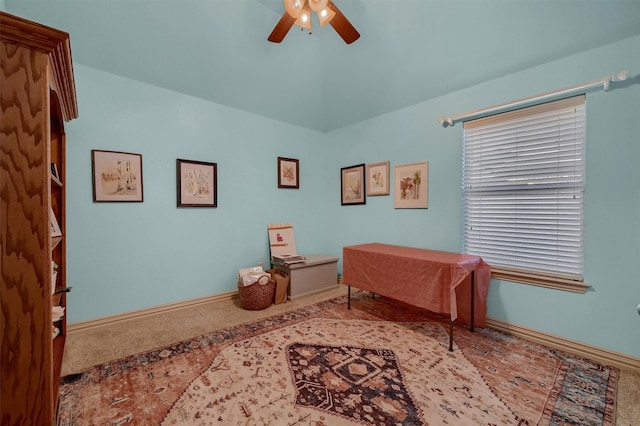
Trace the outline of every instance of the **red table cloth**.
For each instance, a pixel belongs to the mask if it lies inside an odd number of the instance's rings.
[[[343,247],[343,280],[344,284],[387,297],[440,314],[447,314],[452,321],[457,319],[471,325],[471,282],[472,272],[475,277],[474,298],[474,324],[481,327],[486,327],[486,301],[491,275],[490,267],[479,256],[377,243],[369,243]]]

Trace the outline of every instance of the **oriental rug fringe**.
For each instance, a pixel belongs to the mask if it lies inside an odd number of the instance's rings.
[[[169,346],[93,367],[80,374],[64,378],[61,389],[58,425],[369,425],[562,425],[569,424],[614,426],[615,422],[615,392],[619,370],[486,328],[472,333],[464,326],[456,326],[454,352],[448,352],[447,322],[424,311],[383,298],[373,299],[362,292],[352,296],[352,310],[346,310],[346,297],[341,297],[251,323],[218,331]]]

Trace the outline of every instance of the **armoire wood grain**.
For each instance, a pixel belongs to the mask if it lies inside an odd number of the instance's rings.
[[[64,345],[65,319],[56,324],[64,331],[53,340],[51,311],[54,304],[66,305],[65,293],[52,295],[55,289],[66,286],[65,276],[66,264],[65,242],[52,249],[50,217],[52,211],[64,229],[65,209],[64,176],[57,187],[52,183],[50,166],[52,159],[64,170],[64,152],[65,144],[64,121],[78,116],[68,34],[0,12],[0,144],[0,307],[1,311],[0,338],[0,425],[46,425],[54,423],[61,363]],[[60,265],[61,274],[54,289],[52,279],[52,259]]]

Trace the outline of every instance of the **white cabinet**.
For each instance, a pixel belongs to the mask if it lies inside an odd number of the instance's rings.
[[[308,295],[337,287],[337,264],[338,258],[325,255],[310,255],[305,257],[307,261],[286,266],[274,264],[274,267],[286,273],[290,278],[290,283],[288,291],[288,296],[290,300],[304,295]]]

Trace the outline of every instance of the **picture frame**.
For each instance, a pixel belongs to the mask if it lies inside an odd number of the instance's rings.
[[[50,218],[51,236],[52,238],[61,237],[63,236],[62,231],[60,227],[54,212],[52,208],[50,208]]]
[[[55,162],[51,162],[50,169],[50,177],[51,179],[57,186],[62,187],[63,185],[61,180],[60,177],[57,166]]]
[[[390,191],[389,186],[389,173],[390,161],[385,161],[376,163],[368,164],[366,174],[367,178],[366,183],[366,196],[372,196],[389,195]]]
[[[394,208],[398,209],[409,208],[428,208],[428,162],[423,162],[400,165],[395,165],[394,176]]]
[[[217,163],[180,159],[176,159],[177,188],[177,207],[206,207],[213,208],[217,207]]]
[[[60,178],[57,166],[55,162],[51,162],[51,166],[50,164],[51,170],[51,176],[55,178],[56,179],[60,179]]]
[[[360,164],[341,168],[341,205],[349,205],[366,204],[365,185],[365,164]]]
[[[278,188],[282,188],[299,189],[299,160],[290,158],[278,157],[277,159],[278,181]]]
[[[115,151],[92,150],[93,202],[143,202],[143,188],[142,155],[140,154]]]

